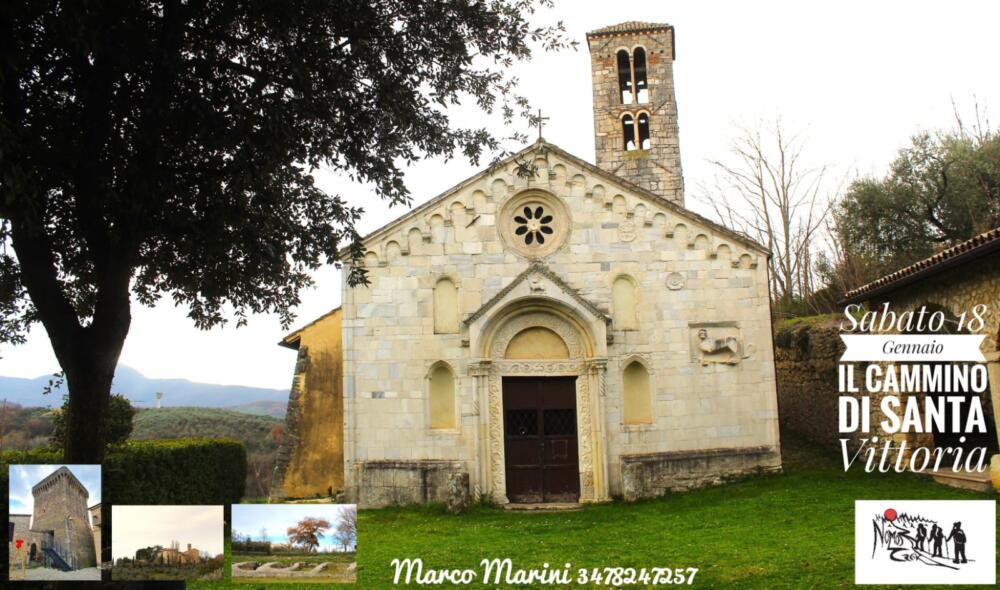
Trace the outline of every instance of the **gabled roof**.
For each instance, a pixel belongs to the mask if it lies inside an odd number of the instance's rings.
[[[898,290],[903,287],[994,252],[1000,252],[1000,228],[994,228],[970,239],[848,292],[840,303],[842,305],[866,301],[883,294]]]
[[[285,347],[294,350],[298,350],[302,332],[326,318],[332,316],[341,309],[341,305],[337,307],[290,333],[284,337],[278,343],[279,346]]]
[[[489,300],[462,322],[467,325],[473,323],[501,301],[520,284],[533,274],[539,274],[547,278],[595,316],[606,323],[610,323],[611,319],[599,308],[584,297],[548,267],[539,261],[534,261],[529,266]]]
[[[671,29],[674,27],[667,23],[659,23],[640,21],[627,21],[620,23],[607,26],[588,32],[587,37],[607,35],[623,33],[629,33]]]
[[[523,159],[525,155],[541,149],[547,149],[591,174],[598,176],[610,183],[616,184],[675,213],[692,221],[706,226],[753,250],[769,256],[769,251],[762,245],[745,235],[717,223],[597,166],[575,156],[561,148],[540,138],[539,140],[496,164],[483,170],[370,233],[363,238],[363,242],[379,237],[395,229],[406,220],[422,212],[428,211],[465,187],[476,182],[518,159]],[[340,251],[342,255],[346,253],[347,247]]]

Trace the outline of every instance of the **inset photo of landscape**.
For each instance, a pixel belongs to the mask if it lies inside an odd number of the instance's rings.
[[[112,506],[112,579],[116,581],[165,580],[222,580],[224,566],[224,511],[222,506]]]
[[[11,465],[9,469],[8,532],[9,580],[14,581],[63,581],[76,580],[99,581],[101,577],[100,564],[101,542],[101,465]]]
[[[356,583],[357,510],[355,505],[328,504],[244,504],[232,506],[232,582],[265,582]]]

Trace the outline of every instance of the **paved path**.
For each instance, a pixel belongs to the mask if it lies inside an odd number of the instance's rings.
[[[73,580],[80,581],[84,580],[97,581],[101,581],[101,573],[98,568],[94,567],[64,572],[59,570],[48,568],[35,568],[29,569],[26,576],[26,580],[66,581]]]

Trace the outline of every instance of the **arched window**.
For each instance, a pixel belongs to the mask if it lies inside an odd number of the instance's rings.
[[[636,308],[636,289],[635,284],[629,277],[621,276],[614,280],[612,292],[614,323],[615,328],[619,330],[635,330],[638,326]]]
[[[458,333],[458,298],[457,289],[453,281],[447,278],[441,278],[435,286],[433,295],[434,333]]]
[[[433,368],[429,377],[429,397],[430,429],[455,429],[457,425],[456,417],[455,382],[454,375],[448,366],[442,363]]]
[[[640,47],[634,50],[633,56],[634,64],[635,92],[638,103],[644,103],[648,102],[648,94],[647,71],[645,50]]]
[[[636,149],[635,136],[635,127],[632,115],[627,114],[622,117],[623,138],[625,151],[631,151]]]
[[[624,49],[617,51],[617,59],[618,79],[620,99],[622,104],[631,104],[633,99],[633,93],[631,67],[628,52]]]
[[[623,420],[625,424],[648,424],[652,422],[652,410],[649,372],[644,365],[637,361],[632,361],[625,369],[622,376],[623,394]]]
[[[640,113],[638,117],[638,144],[639,148],[645,150],[650,148],[650,134],[649,115],[646,113]]]

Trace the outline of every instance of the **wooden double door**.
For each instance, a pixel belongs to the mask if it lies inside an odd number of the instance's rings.
[[[518,503],[563,502],[579,502],[580,492],[576,396],[576,377],[503,377],[503,386],[506,478],[508,500]]]

